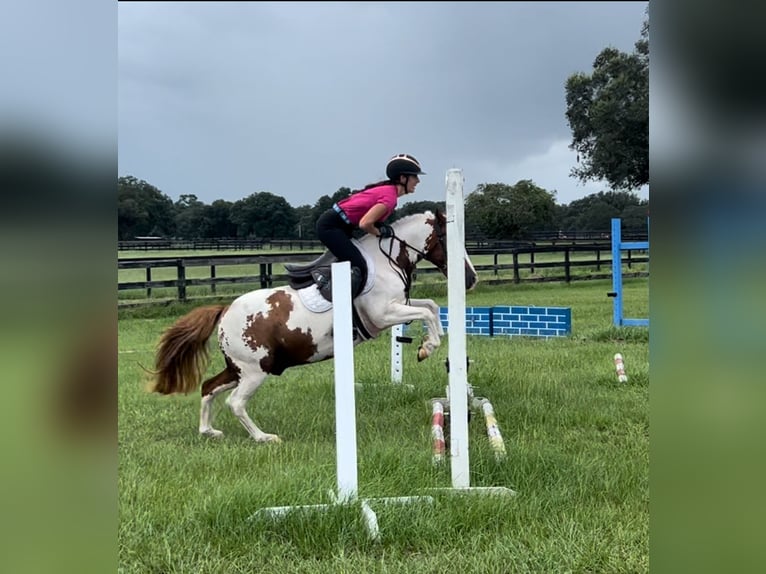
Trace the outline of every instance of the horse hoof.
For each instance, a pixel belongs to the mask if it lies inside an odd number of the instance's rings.
[[[419,347],[417,357],[419,363],[427,358],[428,358],[429,354],[423,347]]]
[[[213,438],[218,438],[222,437],[224,433],[222,431],[214,429],[208,429],[204,430],[200,430],[200,435],[205,436]]]
[[[277,435],[271,434],[267,434],[256,440],[258,442],[280,444],[282,443],[282,439]]]

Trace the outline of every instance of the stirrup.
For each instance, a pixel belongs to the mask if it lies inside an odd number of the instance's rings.
[[[320,293],[327,301],[332,302],[332,281],[330,276],[318,269],[312,270],[311,275]]]
[[[319,269],[315,269],[311,271],[311,275],[318,288],[322,288],[326,285],[331,283],[331,276],[325,273]]]

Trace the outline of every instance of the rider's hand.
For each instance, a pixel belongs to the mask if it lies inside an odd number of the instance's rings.
[[[379,237],[384,238],[389,238],[394,236],[394,232],[393,228],[389,225],[385,224],[382,224],[379,228]]]

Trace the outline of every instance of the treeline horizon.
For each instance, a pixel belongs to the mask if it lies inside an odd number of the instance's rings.
[[[352,190],[344,186],[331,195],[323,195],[312,205],[305,204],[294,208],[284,197],[265,191],[257,192],[237,201],[215,200],[208,205],[192,194],[182,194],[176,202],[152,184],[132,176],[119,176],[118,181],[118,240],[128,240],[147,236],[184,239],[243,238],[270,239],[316,239],[315,225],[319,216],[336,202],[350,195]],[[600,191],[565,204],[557,204],[554,192],[543,189],[530,180],[521,180],[513,185],[499,183],[481,184],[465,196],[466,235],[491,239],[523,239],[533,233],[544,231],[609,231],[612,217],[622,218],[625,228],[645,228],[650,202],[629,191]],[[445,209],[445,202],[424,200],[402,203],[389,218],[389,222],[413,213]]]

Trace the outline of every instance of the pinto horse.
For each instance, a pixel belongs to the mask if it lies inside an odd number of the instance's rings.
[[[155,358],[155,378],[149,390],[162,394],[189,393],[197,388],[208,364],[208,340],[218,324],[218,342],[225,361],[225,369],[202,382],[199,433],[216,438],[224,433],[212,426],[212,405],[215,398],[226,391],[232,390],[225,402],[256,442],[281,442],[277,435],[263,432],[247,414],[246,404],[268,375],[280,375],[286,368],[327,360],[333,356],[333,316],[331,303],[322,298],[317,287],[309,280],[310,285],[299,288],[288,286],[255,290],[240,296],[229,305],[210,305],[197,308],[180,318],[162,334]],[[428,330],[418,349],[418,361],[428,358],[440,344],[440,336],[444,334],[439,318],[439,306],[431,299],[409,299],[412,275],[418,263],[425,258],[447,276],[446,221],[443,212],[409,215],[393,223],[394,237],[384,239],[367,234],[356,242],[367,258],[369,270],[366,285],[354,301],[359,326],[354,345],[374,338],[390,327],[415,320],[423,321]],[[464,249],[466,290],[472,289],[478,280],[475,270]],[[307,275],[312,265],[292,266],[293,273]],[[329,261],[327,252],[320,260],[325,263]]]

